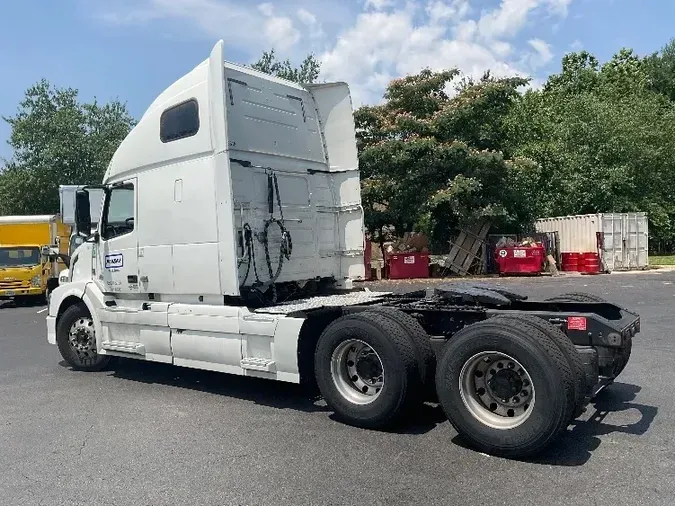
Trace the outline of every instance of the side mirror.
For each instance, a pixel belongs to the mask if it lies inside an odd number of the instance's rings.
[[[77,232],[83,234],[87,237],[91,234],[91,217],[89,193],[85,190],[77,190],[75,197],[75,219]]]
[[[45,245],[41,247],[41,255],[44,257],[49,257],[51,253],[51,249],[50,247]]]

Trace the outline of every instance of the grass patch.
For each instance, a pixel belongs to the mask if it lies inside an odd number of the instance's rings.
[[[671,266],[675,265],[675,255],[670,255],[666,256],[649,256],[649,265]]]

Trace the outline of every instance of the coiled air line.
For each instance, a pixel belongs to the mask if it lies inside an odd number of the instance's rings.
[[[272,302],[277,300],[276,282],[282,271],[284,260],[290,260],[293,248],[291,235],[285,226],[281,197],[279,190],[277,174],[272,168],[254,165],[249,162],[236,159],[230,159],[231,162],[237,163],[245,167],[252,167],[265,170],[268,182],[268,207],[269,217],[265,220],[263,231],[259,234],[255,234],[264,247],[269,280],[262,281],[258,273],[255,258],[255,250],[253,240],[254,233],[249,223],[243,224],[243,235],[245,254],[238,264],[239,268],[246,260],[247,266],[245,276],[239,288],[243,288],[249,276],[251,265],[253,266],[255,281],[251,286],[261,292],[265,292],[267,287],[271,286],[273,291]],[[281,236],[278,264],[275,272],[273,268],[269,248],[269,229],[272,224],[276,224],[280,230]],[[275,194],[280,217],[277,219],[274,215]]]

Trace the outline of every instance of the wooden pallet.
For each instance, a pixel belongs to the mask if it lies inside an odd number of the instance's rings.
[[[459,275],[464,276],[468,274],[473,263],[477,261],[480,262],[483,257],[486,243],[485,239],[492,224],[486,220],[478,223],[469,229],[461,231],[454,242],[451,242],[450,252],[447,258],[450,265],[449,267],[451,271]]]

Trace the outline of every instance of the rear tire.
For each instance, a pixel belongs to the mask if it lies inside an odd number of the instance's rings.
[[[411,339],[416,353],[424,397],[424,400],[437,401],[437,397],[435,391],[435,378],[436,356],[430,342],[430,337],[416,319],[400,310],[393,308],[381,306],[370,309],[367,312],[380,314],[394,321],[404,328],[408,335]]]
[[[59,351],[63,358],[73,369],[92,372],[104,370],[111,363],[111,357],[97,354],[97,347],[95,329],[90,313],[84,304],[79,303],[67,308],[58,321],[56,331],[56,338]]]
[[[551,302],[592,302],[603,303],[608,302],[601,297],[591,294],[586,293],[572,292],[549,298],[544,300]]]
[[[529,325],[534,328],[543,333],[554,342],[565,356],[574,374],[575,400],[574,406],[570,415],[570,420],[579,416],[583,411],[585,405],[594,385],[592,379],[588,377],[582,360],[574,345],[567,335],[558,327],[541,318],[531,315],[523,314],[517,316],[518,320],[522,321],[524,325]],[[514,318],[504,315],[498,315],[492,318],[498,321],[504,318]]]
[[[512,458],[519,458],[531,456],[543,450],[567,427],[575,401],[574,375],[566,358],[552,338],[517,316],[505,316],[499,319],[493,318],[467,326],[453,336],[443,348],[437,369],[436,378],[437,391],[442,408],[459,434],[474,447],[485,453]]]
[[[315,354],[315,374],[318,386],[327,404],[343,422],[355,426],[374,429],[392,425],[402,417],[420,394],[419,371],[414,347],[408,334],[402,326],[384,315],[369,311],[343,316],[330,324],[319,337]]]

